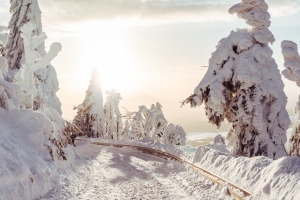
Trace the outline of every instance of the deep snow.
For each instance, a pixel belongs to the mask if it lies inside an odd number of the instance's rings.
[[[71,168],[59,171],[60,177],[56,181],[55,187],[45,196],[39,200],[70,199],[232,199],[226,194],[226,190],[217,186],[206,180],[200,175],[188,170],[182,165],[171,161],[167,161],[129,148],[122,148],[104,147],[90,144],[86,141],[77,141],[76,154],[76,158]]]

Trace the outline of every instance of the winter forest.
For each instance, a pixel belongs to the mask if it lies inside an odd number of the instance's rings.
[[[300,57],[298,49],[300,42],[300,3],[296,0],[280,1],[274,0],[217,0],[213,2],[202,0],[169,0],[81,1],[0,0],[0,200],[113,199],[276,199],[296,200],[300,198],[300,80]]]

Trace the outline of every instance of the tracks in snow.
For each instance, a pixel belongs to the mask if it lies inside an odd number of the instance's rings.
[[[82,141],[77,144],[76,151],[76,159],[71,169],[61,170],[59,178],[55,182],[53,190],[39,200],[74,199],[89,199],[93,200],[100,199],[190,199],[230,199],[225,190],[223,191],[218,187],[207,181],[202,177],[192,171],[188,171],[180,164],[173,162],[167,162],[163,159],[148,155],[132,149],[126,148],[119,149],[115,148],[91,145]]]

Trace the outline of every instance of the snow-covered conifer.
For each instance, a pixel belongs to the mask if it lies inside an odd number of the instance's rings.
[[[120,93],[116,93],[114,89],[110,91],[106,91],[107,96],[106,101],[104,108],[105,128],[105,134],[108,139],[121,140],[123,139],[122,132],[123,134],[122,114],[120,113],[119,106],[119,101],[122,100]]]
[[[122,138],[124,139],[128,139],[128,138],[130,131],[130,125],[129,120],[126,120],[125,122],[125,126],[122,134]]]
[[[140,139],[146,136],[152,138],[152,139],[161,143],[165,143],[166,137],[165,139],[164,133],[165,135],[165,129],[167,126],[168,122],[165,118],[162,111],[162,106],[158,103],[156,103],[156,105],[152,104],[150,109],[147,109],[147,107],[143,105],[138,107],[139,108],[138,112],[132,113],[130,114],[135,116],[132,117],[131,130],[131,132],[135,134],[137,139]]]
[[[284,65],[286,69],[282,71],[282,74],[288,79],[295,82],[300,88],[300,57],[298,53],[298,49],[297,44],[291,41],[283,41],[281,45],[284,58]],[[300,95],[299,98],[294,108],[295,118],[295,122],[290,136],[287,144],[288,150],[289,155],[296,155],[300,156]]]
[[[12,0],[11,3],[10,11],[12,15],[8,28],[10,28],[9,39],[4,51],[5,57],[8,59],[9,71],[12,75],[17,72],[25,61],[25,52],[21,29],[26,23],[30,22],[36,25],[32,31],[31,36],[39,36],[42,38],[46,38],[45,33],[43,33],[41,19],[41,11],[38,4],[38,0]],[[57,75],[54,67],[48,63],[45,67],[35,70],[35,77],[39,80],[37,84],[42,93],[42,96],[47,97],[46,99],[41,99],[41,96],[34,96],[34,107],[39,109],[39,106],[43,105],[43,102],[39,102],[39,100],[47,100],[47,105],[57,110],[60,115],[62,114],[61,107],[61,103],[59,99],[56,94],[59,89],[59,84],[57,79]],[[34,47],[34,50],[43,57],[46,55],[44,41],[41,41],[38,45]]]
[[[137,112],[133,118],[132,122],[131,131],[136,137],[136,139],[140,139],[144,137],[145,136],[144,125],[144,121],[141,113],[139,112]]]
[[[0,107],[6,110],[10,110],[16,108],[18,109],[19,107],[19,99],[16,97],[15,92],[19,90],[20,90],[20,87],[19,86],[8,82],[4,79],[2,74],[5,74],[7,71],[7,67],[8,67],[6,58],[4,57],[0,54]],[[7,37],[4,34],[0,33],[0,47],[6,46],[5,45],[7,41]]]
[[[223,136],[220,134],[218,134],[218,135],[214,137],[214,144],[225,144],[225,140]]]
[[[232,31],[228,37],[221,40],[209,61],[209,66],[207,72],[193,93],[184,103],[190,103],[192,107],[200,106],[203,102],[205,105],[205,111],[210,123],[215,124],[218,128],[226,118],[232,125],[227,135],[228,145],[234,155],[252,157],[261,155],[276,159],[285,155],[283,143],[286,143],[286,131],[290,124],[289,116],[286,110],[287,98],[283,90],[284,86],[276,63],[272,56],[273,53],[268,44],[275,41],[273,34],[269,31],[270,21],[270,15],[268,11],[268,6],[264,0],[244,0],[229,9],[229,13],[239,15],[237,16],[244,19],[253,29],[239,29]]]
[[[161,108],[162,108],[161,104],[157,102],[156,105],[152,105],[150,110],[155,119],[154,125],[155,129],[153,137],[154,140],[162,141],[160,142],[164,143],[164,138],[165,128],[167,127],[168,123],[168,122],[165,118],[163,112]]]
[[[30,22],[27,23],[20,29],[22,32],[20,36],[23,38],[24,44],[24,51],[25,53],[24,62],[19,70],[15,75],[14,80],[15,83],[22,87],[22,91],[17,93],[21,101],[21,107],[31,109],[33,109],[33,97],[37,95],[37,91],[34,84],[34,72],[39,69],[46,66],[55,58],[62,47],[59,43],[53,43],[50,48],[50,50],[42,59],[41,55],[36,52],[35,49],[40,43],[44,41],[46,37],[45,34],[38,35],[38,36],[31,37],[32,32],[35,28],[35,24]]]
[[[181,126],[175,126],[175,125],[171,123],[166,128],[165,134],[166,142],[164,142],[168,144],[179,145],[183,145],[183,147],[186,143],[186,134],[184,130]]]
[[[86,92],[86,95],[84,100],[83,103],[76,107],[77,111],[77,115],[75,117],[73,121],[76,126],[82,131],[84,135],[86,135],[90,137],[99,137],[103,136],[104,128],[103,102],[103,98],[102,93],[98,70],[94,69],[91,75],[91,78],[89,86]]]

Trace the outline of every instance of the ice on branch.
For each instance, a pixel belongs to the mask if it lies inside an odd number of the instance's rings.
[[[284,65],[286,69],[281,72],[284,76],[284,77],[292,81],[296,82],[297,86],[299,86],[300,88],[300,56],[299,56],[297,44],[291,41],[283,41],[281,45],[282,49],[282,53],[284,58]],[[300,95],[299,98],[294,108],[294,111],[296,120],[290,136],[289,140],[287,144],[288,149],[288,153],[291,155],[296,155],[300,156]]]
[[[50,51],[42,58],[35,50],[36,47],[47,38],[45,34],[41,34],[33,37],[31,36],[32,32],[35,28],[35,24],[28,21],[20,30],[22,31],[21,36],[23,39],[24,43],[25,59],[25,63],[21,66],[20,70],[16,73],[14,78],[14,82],[22,87],[22,91],[17,94],[21,100],[21,106],[24,108],[33,109],[33,97],[37,95],[37,91],[34,85],[34,72],[39,69],[47,66],[57,55],[61,51],[62,47],[59,43],[53,43],[50,48]]]
[[[228,146],[232,151],[232,155],[249,157],[258,156],[265,156],[276,159],[286,155],[283,144],[286,142],[286,131],[290,124],[289,116],[286,110],[287,98],[283,90],[284,86],[276,63],[272,56],[273,52],[267,43],[276,41],[268,28],[270,25],[270,15],[268,11],[268,7],[264,0],[243,0],[242,2],[233,6],[229,11],[232,14],[236,13],[241,18],[245,19],[248,24],[252,26],[252,29],[239,29],[232,31],[228,37],[224,38],[218,43],[217,48],[209,60],[209,66],[205,75],[190,97],[185,100],[183,104],[188,103],[193,107],[199,106],[204,103],[205,105],[205,111],[210,123],[215,124],[218,128],[225,119],[232,124],[227,136]]]

